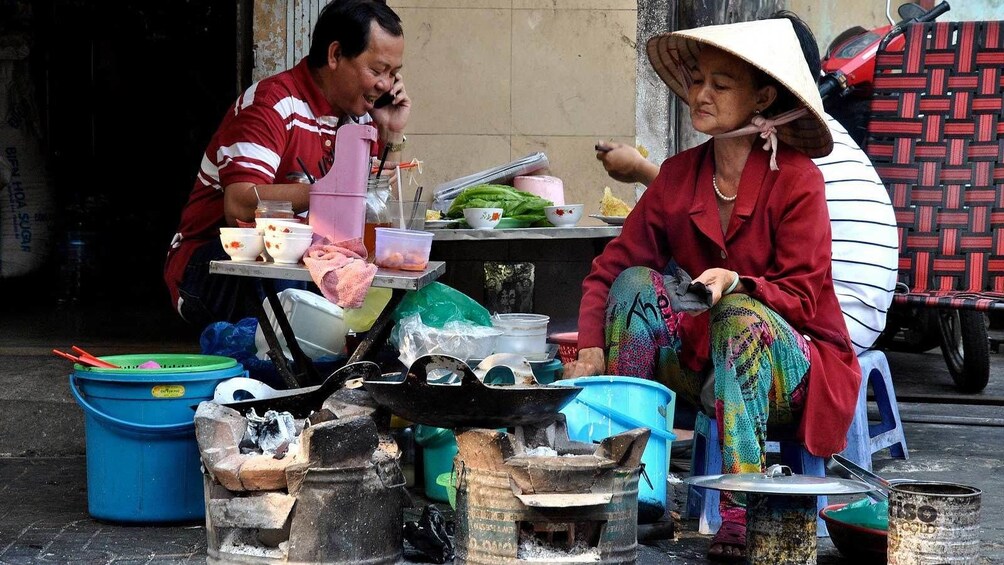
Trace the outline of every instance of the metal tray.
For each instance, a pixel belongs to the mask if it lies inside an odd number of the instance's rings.
[[[582,387],[566,386],[512,385],[484,385],[465,362],[454,357],[442,355],[426,355],[416,360],[405,376],[394,374],[364,380],[363,385],[377,403],[387,407],[395,414],[411,422],[443,428],[492,428],[547,424],[555,420],[560,410],[581,391]]]

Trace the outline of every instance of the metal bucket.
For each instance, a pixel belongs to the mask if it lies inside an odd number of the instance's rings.
[[[914,482],[896,485],[891,489],[889,501],[888,559],[889,565],[940,564],[977,564],[980,547],[979,530],[981,499],[981,490],[973,487],[951,483],[931,482]]]
[[[816,515],[817,499],[813,496],[766,495],[754,493],[747,493],[747,553],[749,562],[776,565],[813,565],[817,562],[816,540],[817,532]]]

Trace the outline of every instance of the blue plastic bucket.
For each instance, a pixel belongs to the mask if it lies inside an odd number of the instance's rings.
[[[424,473],[423,481],[426,497],[435,500],[445,502],[449,501],[449,493],[446,485],[442,485],[437,482],[438,477],[444,473],[449,474],[452,470],[454,457],[459,453],[454,432],[450,429],[421,425],[416,425],[415,436],[415,442],[422,446],[423,467]]]
[[[200,456],[194,430],[194,404],[212,399],[215,387],[221,381],[245,374],[244,367],[229,357],[202,355],[152,354],[101,357],[122,368],[110,369],[76,365],[69,377],[70,390],[85,413],[86,459],[89,514],[94,518],[118,522],[148,523],[190,521],[204,518],[205,509]],[[162,366],[157,369],[137,369],[138,364],[153,360]]]
[[[676,436],[671,432],[675,405],[675,393],[659,383],[634,377],[616,376],[595,376],[556,381],[557,386],[578,386],[584,389],[560,412],[565,415],[570,438],[581,442],[596,442],[612,435],[640,427],[648,427],[652,432],[642,458],[645,471],[652,485],[643,477],[639,482],[639,501],[653,505],[665,511],[667,502],[667,480],[670,461],[671,444]]]

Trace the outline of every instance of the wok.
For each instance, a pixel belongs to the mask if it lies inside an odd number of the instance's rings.
[[[362,381],[363,385],[377,403],[390,409],[394,414],[415,423],[444,428],[493,428],[548,424],[557,419],[559,411],[581,391],[582,387],[566,386],[514,385],[486,385],[480,381],[469,366],[460,359],[444,355],[426,355],[416,360],[405,375],[391,374]]]
[[[348,381],[354,379],[364,380],[380,374],[379,365],[368,360],[348,364],[338,369],[326,378],[324,382],[319,385],[279,391],[274,395],[262,398],[257,398],[221,404],[244,414],[253,407],[259,415],[270,409],[279,412],[287,411],[295,418],[306,418],[313,412],[320,409],[325,400],[338,390]]]

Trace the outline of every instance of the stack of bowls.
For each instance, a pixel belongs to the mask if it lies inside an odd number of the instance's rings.
[[[264,224],[264,236],[265,250],[276,264],[298,264],[306,251],[310,246],[313,240],[313,233],[310,225],[282,219],[268,219]]]
[[[263,236],[257,232],[256,228],[228,227],[220,227],[220,237],[222,246],[226,253],[235,261],[255,261],[262,252],[264,248]]]

